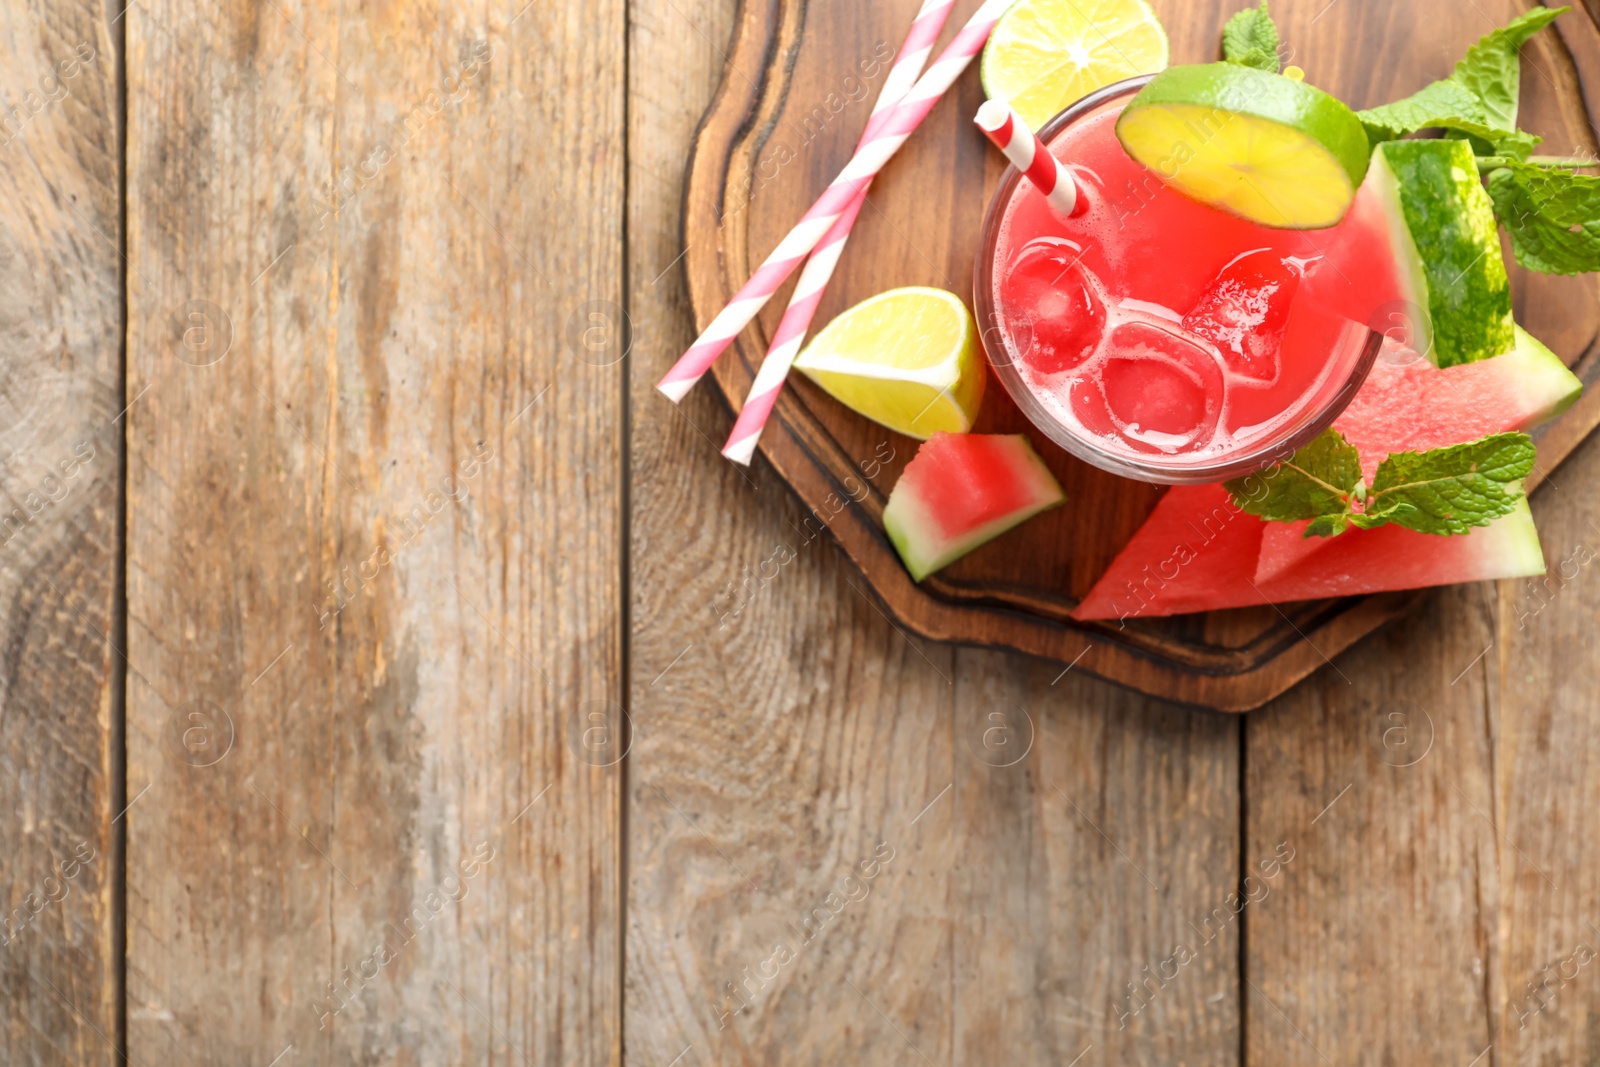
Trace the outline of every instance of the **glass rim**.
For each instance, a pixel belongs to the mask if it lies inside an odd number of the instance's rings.
[[[1073,431],[1046,408],[1016,370],[997,315],[992,280],[1001,222],[1024,177],[1014,165],[1008,165],[987,207],[981,228],[974,272],[973,302],[987,364],[1029,422],[1067,452],[1095,467],[1134,480],[1167,485],[1208,484],[1251,474],[1284,460],[1326,430],[1346,408],[1364,382],[1383,345],[1383,336],[1367,324],[1367,337],[1348,376],[1331,397],[1286,433],[1206,463],[1171,464],[1154,455],[1148,460],[1109,451]],[[1121,97],[1135,95],[1155,75],[1140,75],[1104,86],[1057,113],[1036,132],[1047,145],[1063,129]]]

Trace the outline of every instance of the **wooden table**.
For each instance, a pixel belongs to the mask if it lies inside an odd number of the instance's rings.
[[[1447,589],[1262,712],[1236,718],[1160,704],[1038,661],[917,642],[892,626],[830,543],[797,535],[798,503],[761,463],[745,474],[716,455],[731,416],[705,389],[675,409],[650,385],[692,335],[681,272],[680,191],[692,131],[716,87],[735,0],[513,0],[508,5],[100,4],[68,1],[0,12],[0,82],[13,106],[0,150],[1,517],[0,852],[2,1064],[558,1064],[1576,1064],[1600,1056],[1600,859],[1589,836],[1600,791],[1595,635],[1598,447],[1586,446],[1535,500],[1550,579]],[[1559,43],[1546,34],[1527,54],[1582,94]],[[774,570],[728,612],[728,586]]]

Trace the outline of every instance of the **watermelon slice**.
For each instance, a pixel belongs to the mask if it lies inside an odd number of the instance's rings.
[[[1061,488],[1027,440],[1022,435],[983,435],[936,432],[921,446],[893,488],[883,514],[885,530],[914,578],[918,581],[1034,515],[1065,502]]]
[[[1367,180],[1387,219],[1394,255],[1399,259],[1402,295],[1429,320],[1416,324],[1431,342],[1415,346],[1441,368],[1494,357],[1511,350],[1514,342],[1509,286],[1491,201],[1481,182],[1470,142],[1459,139],[1389,141],[1377,146]]]
[[[1370,482],[1379,463],[1392,451],[1421,451],[1474,440],[1490,434],[1530,429],[1564,412],[1581,394],[1581,382],[1550,349],[1517,326],[1515,349],[1490,359],[1440,370],[1422,359],[1402,366],[1377,362],[1354,400],[1334,425],[1360,453],[1365,477]],[[1264,534],[1255,579],[1259,584],[1327,549],[1338,539],[1303,538],[1305,523],[1270,523]]]
[[[1264,530],[1272,525],[1236,509],[1222,486],[1174,487],[1073,614],[1081,620],[1145,618],[1237,607],[1374,593],[1461,582],[1531,576],[1544,573],[1545,563],[1526,499],[1516,510],[1469,534],[1445,537],[1420,533],[1393,525],[1370,530],[1351,530],[1329,541],[1326,549],[1263,582],[1254,579],[1255,558]]]

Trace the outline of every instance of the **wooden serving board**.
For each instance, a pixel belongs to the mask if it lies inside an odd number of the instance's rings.
[[[1165,489],[1120,479],[1076,461],[1031,427],[993,380],[977,428],[982,432],[1027,432],[1067,491],[1068,505],[1029,522],[918,585],[911,581],[881,529],[885,497],[917,445],[848,411],[797,375],[786,388],[760,446],[769,463],[829,528],[888,611],[911,631],[935,640],[1010,648],[1061,662],[1161,697],[1234,712],[1256,707],[1294,684],[1354,642],[1417,604],[1424,590],[1116,624],[1076,623],[1068,614],[1148,514]],[[719,89],[695,140],[685,188],[685,262],[697,325],[704,326],[848,159],[918,0],[743,0]],[[933,284],[970,298],[980,220],[1005,165],[969,121],[983,99],[975,68],[968,71],[879,177],[818,315],[818,326],[848,306],[892,286]],[[1475,39],[1528,7],[1517,0],[1418,0],[1274,0],[1272,12],[1306,77],[1359,109],[1393,100],[1445,75]],[[1578,7],[1524,48],[1521,126],[1546,137],[1540,152],[1593,155],[1600,104],[1600,36],[1593,11]],[[1512,268],[1517,319],[1564,356],[1588,385],[1600,376],[1600,285],[1593,276],[1561,279]],[[1240,0],[1152,0],[1171,38],[1173,64],[1217,59],[1220,28]],[[719,362],[714,380],[734,408],[741,404],[789,293],[786,287]],[[1536,485],[1600,422],[1600,391],[1593,391],[1541,436]],[[976,0],[961,0],[944,38],[976,8]]]

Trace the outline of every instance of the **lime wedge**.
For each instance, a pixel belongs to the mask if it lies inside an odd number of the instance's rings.
[[[978,353],[976,328],[966,307],[957,295],[936,288],[910,287],[883,292],[841,313],[810,341],[793,365],[847,407],[895,431],[923,440],[938,431],[961,433],[971,430],[985,386],[985,371]]]
[[[1165,31],[1145,0],[1020,0],[998,21],[982,54],[980,74],[987,97],[1008,102],[1025,122],[1035,130],[1060,111],[1086,95],[1113,82],[1164,69],[1170,52]]]
[[[1260,224],[1276,228],[1311,229],[1333,226],[1344,216],[1367,169],[1371,149],[1359,119],[1346,105],[1321,90],[1284,76],[1231,63],[1176,66],[1157,75],[1125,108],[1117,123],[1117,135],[1130,156],[1155,172],[1160,179],[1192,198]]]

